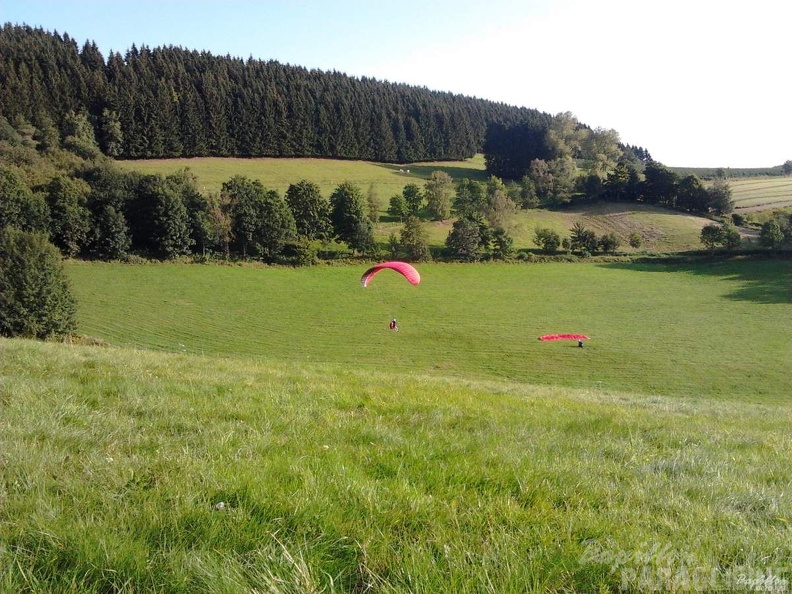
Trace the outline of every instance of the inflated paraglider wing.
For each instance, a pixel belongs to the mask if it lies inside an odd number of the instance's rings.
[[[411,284],[416,285],[420,284],[420,275],[416,269],[408,263],[396,261],[389,261],[374,266],[365,271],[361,278],[362,287],[366,287],[374,276],[382,270],[389,269],[396,271],[405,277]]]
[[[549,335],[544,335],[537,338],[541,341],[566,340],[589,340],[589,336],[582,334],[547,334]]]

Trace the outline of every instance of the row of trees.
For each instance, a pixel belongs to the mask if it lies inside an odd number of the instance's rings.
[[[708,187],[694,174],[680,176],[664,165],[653,160],[646,149],[622,144],[616,130],[590,129],[581,123],[569,112],[558,114],[542,124],[494,125],[490,127],[485,146],[485,155],[488,172],[520,186],[519,204],[525,207],[556,207],[572,203],[599,200],[642,202],[698,214],[727,214],[732,211],[731,192],[726,182],[720,179]]]
[[[609,232],[598,237],[594,231],[586,228],[583,224],[578,222],[573,225],[569,238],[561,238],[558,232],[548,228],[536,228],[533,241],[547,254],[552,254],[562,248],[566,251],[588,256],[598,252],[609,254],[616,252],[621,245],[621,241],[615,233]],[[629,245],[635,249],[641,246],[643,239],[639,233],[633,231],[629,237]]]
[[[252,179],[236,175],[224,183],[219,193],[206,195],[198,191],[195,177],[186,170],[167,176],[123,172],[101,154],[86,122],[76,117],[70,135],[61,142],[39,143],[37,129],[29,124],[16,127],[0,115],[0,164],[0,216],[0,226],[46,233],[64,255],[117,261],[132,255],[168,259],[189,255],[253,258],[302,264],[313,262],[321,245],[339,241],[355,252],[374,256],[379,248],[374,239],[374,230],[383,206],[372,187],[367,194],[353,184],[341,183],[329,197],[322,196],[317,185],[306,180],[291,185],[283,196]],[[426,219],[444,221],[453,215],[462,218],[450,235],[448,258],[467,259],[489,255],[508,256],[512,243],[506,230],[517,208],[519,187],[492,177],[486,184],[465,179],[455,182],[446,172],[434,171],[422,185],[410,184],[390,200],[389,213],[405,222],[399,235],[388,238],[389,253],[417,261],[430,257],[424,226]],[[470,250],[459,240],[460,226],[476,230],[475,248]]]
[[[535,110],[416,87],[285,65],[277,62],[214,56],[208,53],[169,46],[160,48],[132,47],[123,54],[112,51],[106,60],[93,41],[80,46],[70,35],[6,23],[0,31],[0,114],[11,121],[21,119],[34,125],[45,135],[66,135],[67,120],[79,115],[87,121],[104,154],[121,158],[148,158],[208,156],[309,156],[374,160],[381,162],[412,162],[426,160],[451,160],[469,157],[481,150],[488,126],[493,123],[508,125],[537,121],[545,124],[550,117]]]
[[[788,245],[792,245],[792,214],[777,210],[772,217],[761,225],[758,240],[760,245],[771,250],[776,250]],[[709,224],[702,229],[700,237],[701,242],[711,251],[718,247],[722,247],[728,250],[733,250],[739,248],[742,242],[739,231],[733,222],[726,222],[722,224]]]
[[[168,176],[125,173],[109,166],[98,166],[83,172],[81,179],[60,175],[35,191],[29,188],[12,168],[0,166],[0,226],[45,233],[66,257],[80,256],[108,260],[124,259],[132,254],[164,259],[211,252],[274,261],[282,257],[288,242],[329,241],[336,238],[347,243],[353,250],[369,252],[375,248],[372,224],[362,191],[352,184],[344,183],[335,190],[329,200],[321,195],[317,185],[305,180],[291,186],[285,196],[274,190],[267,189],[257,180],[236,176],[225,182],[219,194],[207,196],[198,191],[195,177],[186,170]]]

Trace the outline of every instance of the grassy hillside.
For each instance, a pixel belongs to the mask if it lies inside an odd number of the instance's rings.
[[[786,206],[792,206],[792,176],[776,176],[772,177],[746,178],[742,179],[730,179],[728,183],[732,190],[736,211],[748,212],[758,210],[764,210]]]
[[[437,170],[444,171],[456,179],[467,178],[483,181],[487,180],[483,157],[479,156],[466,161],[419,163],[408,165],[385,164],[361,161],[320,159],[282,158],[255,158],[251,159],[229,158],[161,159],[116,162],[122,168],[149,174],[157,173],[166,175],[187,167],[198,177],[199,189],[218,193],[223,183],[235,175],[241,175],[260,180],[267,188],[276,189],[283,194],[289,186],[302,180],[308,180],[317,184],[324,196],[329,196],[338,185],[345,181],[353,182],[366,192],[372,184],[387,208],[387,202],[392,195],[401,193],[405,185],[412,183],[422,185],[432,172]]]
[[[398,233],[401,227],[399,222],[389,220],[385,213],[390,197],[401,192],[407,183],[417,183],[420,187],[433,171],[443,170],[455,179],[469,178],[483,181],[487,179],[483,157],[479,156],[466,161],[396,165],[365,162],[312,159],[225,159],[215,158],[125,161],[117,162],[121,167],[146,173],[170,174],[187,166],[197,177],[200,189],[208,191],[219,191],[222,184],[235,175],[244,175],[261,181],[265,186],[284,193],[290,184],[306,179],[318,184],[323,194],[328,197],[342,181],[352,181],[365,192],[372,186],[383,204],[383,221],[377,225],[376,234],[383,247],[392,231]],[[535,227],[550,227],[566,237],[574,222],[581,222],[597,233],[615,232],[622,242],[622,250],[629,252],[628,241],[630,233],[637,232],[645,239],[640,249],[653,252],[668,252],[701,249],[699,237],[702,226],[712,222],[706,219],[639,204],[628,205],[603,203],[558,211],[534,210],[519,212],[510,231],[518,249],[536,249],[533,239]],[[430,246],[443,247],[451,227],[451,222],[427,223]]]
[[[68,268],[79,306],[79,331],[116,345],[221,356],[242,356],[274,361],[321,362],[406,373],[509,380],[590,389],[607,388],[647,394],[668,394],[731,398],[787,398],[791,389],[786,361],[792,360],[792,261],[732,261],[719,263],[684,265],[502,264],[478,265],[431,264],[420,266],[423,282],[415,288],[394,272],[382,272],[366,290],[357,282],[366,265],[300,269],[162,264],[150,265],[71,263]],[[580,331],[593,337],[583,350],[570,343],[541,344],[539,334]],[[400,321],[401,333],[389,333],[387,323],[394,316]]]
[[[135,265],[72,262],[66,267],[78,298],[80,331],[115,346],[93,347],[0,339],[0,590],[68,592],[508,592],[744,589],[745,579],[786,586],[792,578],[791,509],[792,403],[787,361],[792,360],[792,261],[736,261],[691,265],[553,264],[423,265],[417,288],[386,270],[364,290],[357,281],[365,265],[298,269],[253,266]],[[536,341],[539,333],[581,331],[592,337],[585,347]],[[392,315],[402,322],[399,334],[385,329]]]
[[[534,242],[534,232],[539,226],[555,230],[562,237],[569,237],[573,225],[578,222],[599,235],[614,232],[622,243],[618,251],[626,253],[647,252],[678,252],[701,249],[700,235],[701,229],[712,221],[708,219],[643,204],[600,203],[557,210],[534,209],[520,211],[515,217],[510,232],[517,248],[537,250],[538,246]],[[442,247],[452,227],[450,221],[440,223],[432,221],[426,225],[431,246]],[[399,223],[390,222],[378,224],[378,236],[385,239],[393,231],[398,233]],[[643,241],[639,249],[629,247],[629,237],[632,232],[638,233]]]
[[[341,365],[297,364],[0,340],[0,480],[0,587],[3,591],[100,592],[509,592],[739,589],[740,578],[789,580],[792,456],[790,403],[762,404],[684,397],[668,398],[600,389],[581,390],[381,372]]]

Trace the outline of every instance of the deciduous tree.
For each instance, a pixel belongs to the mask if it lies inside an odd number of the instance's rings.
[[[303,180],[295,184],[290,185],[287,190],[285,198],[293,214],[298,235],[309,240],[325,240],[329,238],[331,230],[330,215],[330,202],[322,196],[318,185],[308,180]]]
[[[453,180],[449,174],[443,171],[433,171],[425,183],[424,190],[424,195],[426,199],[426,206],[429,216],[434,220],[441,221],[449,218],[451,214],[452,196],[454,191]]]
[[[561,243],[560,237],[558,233],[548,228],[536,228],[534,234],[534,243],[538,246],[546,253],[551,254],[557,251]]]
[[[483,253],[482,246],[482,237],[479,223],[468,218],[461,218],[454,222],[452,228],[446,240],[446,244],[449,254],[452,258],[464,261],[475,261],[480,259]]]
[[[721,244],[723,240],[723,233],[722,226],[717,224],[709,224],[702,228],[700,235],[700,241],[708,250],[713,251],[715,247]]]
[[[778,249],[782,244],[784,240],[784,235],[781,226],[777,220],[774,217],[762,225],[760,232],[760,243],[765,247],[772,249]]]
[[[598,246],[601,251],[605,253],[613,253],[620,247],[621,243],[618,237],[612,232],[600,236],[598,243]]]
[[[47,232],[50,220],[49,209],[43,196],[39,194],[34,194],[27,185],[13,169],[6,167],[0,167],[0,228],[12,226],[22,230]]]
[[[66,257],[76,256],[86,243],[91,224],[90,213],[86,206],[90,188],[86,183],[62,176],[58,176],[48,184],[46,190],[47,200],[51,216],[51,239]]]

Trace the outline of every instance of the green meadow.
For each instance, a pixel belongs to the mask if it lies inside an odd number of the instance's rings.
[[[791,408],[787,399],[742,393],[738,399],[619,391],[603,387],[579,389],[508,381],[389,370],[385,351],[378,366],[288,361],[0,340],[0,590],[7,592],[292,592],[471,592],[753,591],[784,590],[791,579]],[[593,345],[569,356],[595,354]]]
[[[792,360],[791,262],[787,261],[731,261],[689,265],[548,263],[544,264],[421,264],[422,283],[414,287],[393,271],[382,271],[365,290],[358,282],[366,264],[304,268],[162,264],[140,265],[71,263],[67,268],[77,299],[80,332],[118,346],[224,357],[250,357],[261,360],[352,365],[362,369],[537,383],[578,388],[625,390],[645,394],[689,395],[747,400],[785,398],[790,387],[786,361]],[[592,338],[583,350],[570,343],[544,343],[536,340],[541,334],[583,332]],[[397,335],[386,330],[391,317],[398,318],[402,330]]]
[[[237,174],[259,180],[268,188],[278,190],[282,195],[293,184],[306,179],[317,184],[324,196],[329,196],[338,185],[346,181],[356,184],[366,193],[372,185],[383,200],[386,208],[388,199],[395,194],[400,194],[405,186],[410,183],[422,184],[433,171],[444,171],[456,179],[468,178],[483,181],[487,179],[483,155],[463,161],[415,163],[406,165],[369,162],[365,161],[304,158],[219,158],[157,159],[126,161],[116,161],[117,165],[127,170],[150,174],[168,175],[186,167],[197,176],[199,190],[218,193],[224,183]]]
[[[66,263],[78,304],[79,338],[66,344],[0,339],[0,592],[230,593],[784,591],[792,578],[792,405],[788,363],[792,358],[792,261],[732,259],[691,264],[561,263],[420,264],[422,283],[414,287],[392,271],[382,271],[366,289],[358,283],[366,263],[292,268],[257,265]],[[539,342],[539,334],[578,331],[591,337],[581,349],[573,342]],[[400,333],[386,329],[391,316],[400,320]]]

